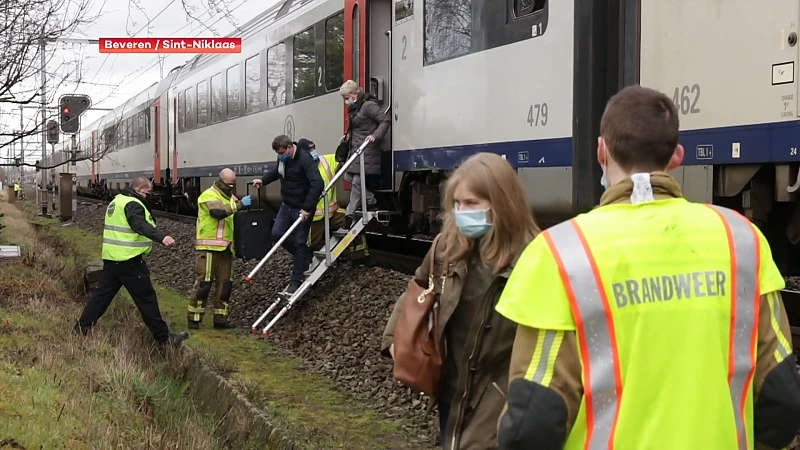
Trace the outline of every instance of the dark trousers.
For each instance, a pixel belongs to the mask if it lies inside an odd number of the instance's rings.
[[[447,402],[439,400],[437,404],[438,408],[440,429],[440,443],[439,443],[442,448],[445,448],[445,434],[450,411],[450,404]]]
[[[79,325],[82,330],[86,331],[96,324],[105,312],[120,289],[124,286],[132,298],[141,315],[144,322],[152,333],[156,341],[160,343],[167,343],[169,336],[169,330],[168,326],[161,316],[156,293],[151,280],[149,270],[144,260],[140,256],[127,261],[119,262],[104,260],[103,271],[96,290],[92,293],[84,308],[83,312],[79,320]]]
[[[309,219],[301,223],[295,230],[292,236],[290,236],[283,242],[282,246],[294,256],[294,263],[291,277],[291,281],[300,283],[305,279],[304,272],[307,271],[311,262],[312,253],[308,246],[307,240],[308,240],[312,217],[309,217]],[[289,229],[292,225],[299,217],[301,209],[292,207],[284,203],[282,203],[275,219],[271,234],[273,243],[277,242]]]

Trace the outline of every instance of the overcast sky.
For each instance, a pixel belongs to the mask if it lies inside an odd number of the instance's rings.
[[[79,34],[65,37],[95,39],[106,37],[211,37],[228,35],[260,13],[282,0],[105,0],[93,0],[92,18],[100,12],[101,17],[83,28]],[[55,73],[49,87],[48,97],[54,107],[59,96],[73,93],[90,95],[96,108],[115,108],[159,80],[173,68],[192,58],[191,54],[164,55],[161,62],[156,54],[99,54],[98,44],[84,45],[57,43],[48,48],[48,72]],[[0,118],[6,129],[16,130],[20,128],[20,109],[4,104]],[[41,157],[41,137],[25,144],[25,161],[31,163]],[[80,118],[82,127],[90,124],[108,112],[89,111]],[[26,128],[32,127],[38,111],[23,110],[23,120]],[[56,80],[62,80],[69,73],[69,80],[53,91]],[[188,16],[184,5],[188,6],[193,19]]]

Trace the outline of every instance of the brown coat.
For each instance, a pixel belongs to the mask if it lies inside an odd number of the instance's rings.
[[[461,365],[475,369],[458,375],[457,385],[448,420],[443,447],[450,450],[488,450],[497,448],[497,422],[504,406],[508,382],[508,370],[517,325],[493,310],[513,268],[513,264],[493,278],[479,308],[480,320],[473,320],[468,334],[466,348],[473,357]],[[437,333],[443,349],[447,348],[443,338],[445,329],[460,300],[467,274],[468,260],[464,259],[452,264],[446,279],[444,292],[440,299],[440,312]],[[390,357],[388,350],[392,343],[394,327],[402,304],[397,302],[383,334],[381,351],[384,356]],[[443,243],[435,251],[435,293],[442,293],[439,275],[443,269]],[[415,278],[421,285],[427,286],[432,248],[416,272]],[[429,408],[436,404],[436,397],[429,401]]]

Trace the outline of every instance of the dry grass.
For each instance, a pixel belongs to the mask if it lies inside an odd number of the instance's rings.
[[[224,448],[214,436],[215,421],[198,413],[185,395],[186,383],[176,383],[170,373],[168,362],[158,353],[131,305],[126,302],[106,313],[108,318],[86,338],[71,331],[81,307],[70,293],[73,275],[82,267],[74,261],[66,260],[51,246],[39,240],[24,214],[8,203],[0,203],[6,227],[0,238],[12,245],[19,245],[25,250],[22,258],[0,264],[0,421],[0,442],[14,441],[23,448],[58,448],[81,449],[108,448],[168,449],[209,449]]]

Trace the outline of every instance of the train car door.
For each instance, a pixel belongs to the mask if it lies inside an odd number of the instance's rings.
[[[386,114],[391,114],[392,96],[392,13],[394,0],[345,0],[345,52],[344,71],[345,79],[352,79],[377,98]],[[394,191],[394,164],[392,148],[392,131],[390,127],[382,142],[382,187],[377,191]],[[348,118],[346,106],[344,112],[346,128]]]

